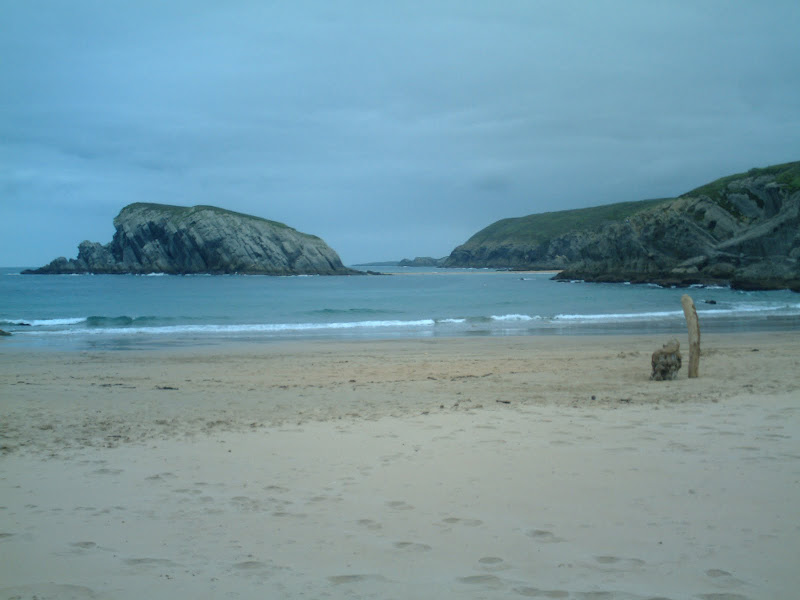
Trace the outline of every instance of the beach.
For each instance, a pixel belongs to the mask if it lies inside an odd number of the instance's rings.
[[[0,598],[514,598],[743,600],[795,598],[800,576],[800,338],[795,331],[703,335],[699,379],[687,379],[688,343],[681,335],[684,365],[675,381],[650,382],[650,357],[671,335],[475,337],[419,339],[290,341],[129,350],[0,349],[0,490]]]

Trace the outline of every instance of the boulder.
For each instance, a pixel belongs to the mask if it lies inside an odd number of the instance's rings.
[[[673,339],[652,354],[651,361],[652,371],[650,379],[656,381],[671,380],[675,379],[682,364],[682,359],[680,351],[680,344],[677,339]]]

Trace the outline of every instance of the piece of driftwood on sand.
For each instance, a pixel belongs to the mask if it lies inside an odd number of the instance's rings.
[[[693,299],[689,295],[684,294],[681,299],[683,310],[687,324],[689,339],[689,353],[688,378],[696,378],[699,374],[700,346],[700,334],[699,323]]]

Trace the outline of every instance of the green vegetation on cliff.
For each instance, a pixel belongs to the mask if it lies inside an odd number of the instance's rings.
[[[671,199],[653,199],[644,201],[623,202],[601,206],[535,214],[517,218],[509,218],[498,221],[475,234],[466,242],[465,247],[486,244],[502,245],[509,243],[522,243],[532,245],[537,245],[572,231],[594,229],[608,223],[627,218],[643,210],[654,207]]]
[[[789,195],[800,190],[800,162],[792,162],[761,168],[753,168],[746,172],[723,177],[684,194],[680,197],[695,197],[703,195],[718,203],[722,200],[730,184],[739,180],[764,176],[774,177],[775,183],[787,186],[786,190]]]
[[[295,229],[283,223],[256,216],[208,205],[183,206],[152,203],[138,202],[127,205],[124,209],[129,211],[143,209],[154,210],[168,216],[177,222],[187,218],[200,211],[209,211],[223,215],[229,215],[248,220],[253,220],[263,222],[275,227],[296,231]]]
[[[523,269],[559,269],[563,278],[603,281],[655,282],[682,285],[701,283],[729,284],[744,289],[800,288],[800,162],[791,162],[716,179],[677,198],[612,204],[605,206],[532,215],[499,221],[478,232],[451,253],[444,264],[448,267]]]

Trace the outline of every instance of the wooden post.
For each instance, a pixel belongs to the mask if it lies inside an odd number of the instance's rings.
[[[692,299],[689,295],[684,294],[681,299],[681,302],[687,324],[689,339],[689,354],[688,377],[693,378],[698,377],[700,354],[700,332],[698,319],[694,303]]]

